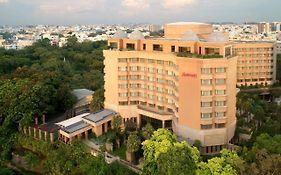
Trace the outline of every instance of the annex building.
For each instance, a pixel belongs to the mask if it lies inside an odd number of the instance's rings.
[[[118,112],[125,120],[132,119],[137,122],[139,128],[149,122],[155,127],[161,127],[171,129],[180,137],[190,140],[200,140],[202,144],[201,153],[210,153],[217,152],[228,145],[234,135],[236,123],[236,86],[263,84],[272,84],[275,80],[275,67],[276,57],[274,53],[274,43],[262,42],[249,43],[229,42],[227,33],[213,32],[212,25],[201,23],[182,23],[176,23],[166,24],[164,28],[164,38],[144,38],[141,32],[135,31],[129,35],[119,30],[108,42],[109,50],[104,50],[105,94],[105,108]]]

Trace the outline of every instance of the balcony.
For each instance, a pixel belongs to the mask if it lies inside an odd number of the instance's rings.
[[[212,55],[204,55],[192,53],[186,52],[178,52],[177,51],[176,56],[181,57],[196,58],[204,59],[219,58],[223,58],[223,56],[221,55],[216,54]]]

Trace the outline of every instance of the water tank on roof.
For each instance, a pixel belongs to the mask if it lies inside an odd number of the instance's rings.
[[[124,31],[120,30],[116,31],[116,32],[112,37],[112,38],[119,39],[127,38],[128,37],[126,33]]]
[[[210,34],[206,41],[209,42],[227,42],[229,41],[228,37],[225,36],[224,33],[220,32],[214,32]]]
[[[144,35],[138,30],[136,30],[130,34],[129,39],[141,40],[144,39]]]
[[[199,39],[198,37],[192,30],[188,30],[188,31],[184,33],[183,37],[180,39],[183,41],[199,41]]]

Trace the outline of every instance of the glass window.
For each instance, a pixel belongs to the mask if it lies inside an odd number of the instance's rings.
[[[212,84],[212,80],[210,79],[202,79],[201,82],[202,85],[211,85]]]
[[[211,118],[212,117],[212,113],[201,113],[201,118],[204,119]]]
[[[212,95],[212,91],[201,91],[201,96],[211,96]]]
[[[225,73],[226,71],[227,70],[223,67],[219,68],[216,68],[216,73]]]
[[[212,73],[211,68],[202,68],[201,71],[202,74],[211,74]]]
[[[226,93],[226,91],[224,90],[216,90],[216,95],[225,95]]]
[[[215,115],[215,117],[225,117],[226,116],[226,112],[216,112]]]
[[[226,101],[216,101],[215,104],[217,106],[225,106],[226,105]]]
[[[221,123],[219,124],[215,124],[215,128],[224,128],[225,127],[225,123]]]
[[[159,44],[153,44],[153,51],[163,51],[163,45]]]
[[[201,107],[212,107],[212,102],[201,102]]]
[[[216,85],[221,85],[225,84],[225,79],[216,79]]]
[[[212,129],[212,124],[208,124],[210,125],[201,125],[201,129]]]

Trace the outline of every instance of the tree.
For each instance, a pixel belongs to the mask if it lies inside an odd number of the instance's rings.
[[[122,123],[122,117],[119,115],[117,115],[113,117],[112,123],[113,129],[120,131]]]
[[[261,134],[261,135],[257,137],[256,141],[253,146],[259,149],[265,149],[270,153],[281,154],[281,149],[280,145],[281,141],[281,135],[276,135],[272,137],[270,135],[266,134]]]
[[[146,140],[142,143],[142,148],[144,151],[144,162],[143,169],[142,173],[146,175],[147,174],[182,174],[186,173],[190,174],[194,174],[196,169],[196,165],[199,160],[199,151],[195,148],[191,147],[185,142],[178,142],[176,135],[165,129],[161,128],[154,132],[150,139]]]
[[[103,109],[104,105],[104,89],[102,88],[103,89],[99,89],[93,94],[93,98],[92,101],[90,105],[90,108],[91,112],[96,112]]]
[[[228,151],[229,150],[224,149],[220,152],[221,154],[221,156],[219,157],[215,157],[211,159],[209,159],[207,163],[203,162],[200,162],[196,171],[196,174],[199,175],[236,175],[240,172],[243,172],[244,168],[243,166],[243,162],[236,153]]]
[[[142,136],[145,140],[150,139],[153,134],[154,130],[155,131],[151,124],[149,123],[147,123],[142,129]]]
[[[130,134],[127,141],[127,151],[131,152],[135,152],[138,151],[139,147],[140,147],[141,141],[136,132],[134,132]]]

